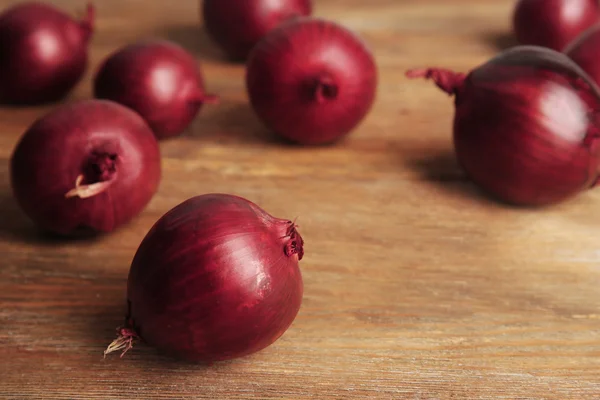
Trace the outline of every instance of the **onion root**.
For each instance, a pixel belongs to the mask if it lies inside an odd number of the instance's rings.
[[[112,342],[108,345],[107,349],[103,353],[105,359],[108,354],[118,351],[122,351],[120,357],[121,359],[125,354],[125,353],[133,347],[133,343],[141,337],[133,330],[134,329],[121,327],[117,329],[117,338]]]

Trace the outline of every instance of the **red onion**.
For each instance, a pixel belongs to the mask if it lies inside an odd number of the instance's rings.
[[[263,123],[280,135],[292,141],[303,144],[329,144],[347,134],[360,123],[369,111],[376,95],[377,77],[376,65],[370,52],[356,36],[344,27],[329,21],[309,17],[296,19],[281,25],[259,42],[249,57],[246,79],[251,104]]]
[[[517,4],[513,17],[513,25],[518,41],[522,44],[545,46],[560,51],[570,42],[575,39],[578,35],[598,21],[600,16],[600,6],[598,0],[520,0]]]
[[[202,76],[193,57],[181,47],[171,42],[160,40],[153,40],[129,45],[113,53],[100,67],[94,81],[95,97],[115,101],[131,108],[137,112],[147,121],[157,137],[161,139],[172,137],[181,134],[192,121],[204,103],[212,103],[217,101],[217,96],[205,94]]]
[[[38,120],[25,132],[13,153],[11,161],[11,177],[14,194],[18,202],[28,216],[42,229],[65,235],[95,232],[108,232],[123,224],[142,211],[157,189],[160,178],[160,160],[158,144],[150,129],[143,119],[132,111],[113,102],[97,100],[88,100],[61,106]]]
[[[208,34],[231,58],[239,60],[246,59],[251,50],[257,42],[273,29],[283,22],[298,16],[309,16],[312,11],[312,5],[310,0],[203,0],[203,15],[204,25]]]
[[[93,30],[94,8],[89,4],[86,16],[79,22],[52,6],[41,3],[31,2],[16,5],[0,14],[0,101],[9,104],[39,104],[59,100],[68,94],[81,79],[86,69],[88,60],[87,47]]]
[[[409,77],[424,77],[432,79],[443,91],[455,96],[454,144],[458,161],[471,179],[481,187],[505,202],[522,205],[543,205],[559,202],[591,187],[597,180],[600,170],[599,125],[600,95],[596,86],[577,65],[561,53],[543,47],[521,46],[504,52],[465,75],[441,69],[412,70],[407,73]]]
[[[598,84],[600,84],[600,25],[597,25],[578,37],[575,41],[568,45],[564,52],[574,61]]]
[[[104,353],[120,350],[127,351],[135,338],[140,337],[147,343],[165,353],[185,360],[210,362],[240,357],[259,351],[276,341],[289,327],[299,311],[303,293],[303,284],[298,262],[303,256],[303,241],[294,222],[273,217],[252,202],[236,196],[224,194],[208,194],[189,199],[169,211],[153,226],[142,242],[132,262],[128,280],[128,306],[127,327],[119,329],[119,336]]]

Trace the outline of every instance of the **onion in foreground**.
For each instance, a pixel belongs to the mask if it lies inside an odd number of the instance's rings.
[[[236,196],[224,194],[208,194],[189,199],[171,210],[158,220],[143,240],[133,260],[129,274],[127,291],[129,310],[126,326],[119,329],[119,336],[104,353],[129,349],[134,339],[139,338],[166,354],[185,360],[210,362],[237,358],[256,352],[272,344],[286,331],[296,317],[302,301],[303,285],[298,263],[304,257],[303,241],[294,222],[273,217],[252,202]]]
[[[472,71],[467,75],[436,68],[407,71],[409,78],[431,78],[440,89],[455,97],[454,144],[459,163],[476,184],[499,199],[512,204],[535,206],[560,202],[596,184],[600,171],[600,132],[599,127],[600,95],[595,84],[576,64],[563,54],[546,48],[530,46],[521,46],[505,51]]]

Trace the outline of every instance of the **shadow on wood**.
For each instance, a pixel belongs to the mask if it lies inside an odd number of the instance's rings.
[[[492,32],[486,34],[482,36],[483,41],[489,45],[492,49],[502,51],[518,45],[519,44],[514,36],[513,32]]]
[[[426,181],[439,182],[467,182],[468,180],[460,168],[454,154],[451,150],[445,151],[440,151],[436,152],[425,152],[418,158],[409,159],[405,162],[409,167],[420,174]]]
[[[13,196],[10,188],[4,187],[0,191],[0,238],[5,239],[31,241],[39,240],[42,235],[35,227],[34,225],[21,210]]]
[[[42,246],[54,246],[61,243],[77,241],[92,241],[98,239],[101,235],[84,228],[80,229],[74,236],[63,236],[46,231],[40,230],[26,215],[20,208],[11,191],[8,187],[0,189],[0,238],[18,242],[31,243]]]
[[[209,114],[201,112],[185,135],[215,144],[223,145],[232,144],[250,144],[269,145],[293,148],[302,148],[308,151],[315,148],[323,148],[340,146],[349,137],[349,134],[329,143],[314,145],[301,145],[273,132],[260,121],[249,104],[239,102],[219,105]]]
[[[121,349],[105,355],[103,353],[111,342],[116,339],[121,328],[127,325],[127,317],[129,313],[127,302],[124,298],[120,297],[117,292],[111,289],[110,293],[106,293],[103,297],[104,306],[96,308],[94,312],[87,316],[87,323],[82,328],[82,335],[95,343],[102,343],[98,348],[98,354],[108,362],[123,362],[133,360],[136,365],[145,370],[151,363],[156,363],[158,368],[165,368],[173,371],[181,367],[188,369],[193,368],[197,371],[213,365],[209,363],[195,362],[179,360],[152,347],[143,342],[143,339],[137,339],[132,342],[132,346],[124,354]],[[126,281],[124,280],[122,285],[124,294],[126,290]]]
[[[425,153],[419,158],[409,159],[405,161],[405,166],[417,172],[425,182],[436,185],[442,188],[450,194],[473,198],[480,200],[491,201],[493,200],[473,184],[466,176],[459,166],[453,152],[451,150]]]
[[[167,374],[171,373],[176,374],[178,370],[184,370],[193,373],[202,371],[209,367],[213,368],[216,364],[180,360],[165,354],[143,342],[141,339],[137,339],[132,342],[132,347],[125,352],[119,350],[104,356],[103,353],[111,342],[117,338],[119,329],[124,325],[124,318],[116,319],[114,312],[120,308],[114,307],[103,312],[94,314],[92,319],[90,319],[90,334],[94,341],[103,340],[102,346],[98,348],[99,357],[104,359],[105,362],[119,363],[128,362],[128,367],[135,366],[142,370],[152,367],[161,369],[163,374]]]
[[[199,25],[176,25],[167,27],[163,32],[159,33],[167,39],[177,43],[193,54],[203,59],[224,62],[232,62],[212,41],[203,27]]]
[[[195,121],[187,135],[205,141],[217,144],[246,143],[265,144],[273,144],[287,146],[294,146],[292,144],[272,132],[260,122],[258,118],[254,113],[250,105],[246,103],[231,103],[217,106],[210,115],[201,113]]]

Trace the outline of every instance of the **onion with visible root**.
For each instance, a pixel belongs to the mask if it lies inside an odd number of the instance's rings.
[[[161,174],[159,149],[157,141],[148,125],[139,115],[125,107],[113,102],[101,100],[88,100],[60,106],[36,121],[24,134],[14,150],[11,160],[11,181],[15,197],[26,214],[42,229],[64,235],[73,235],[84,233],[108,232],[127,222],[143,210],[158,188]]]

